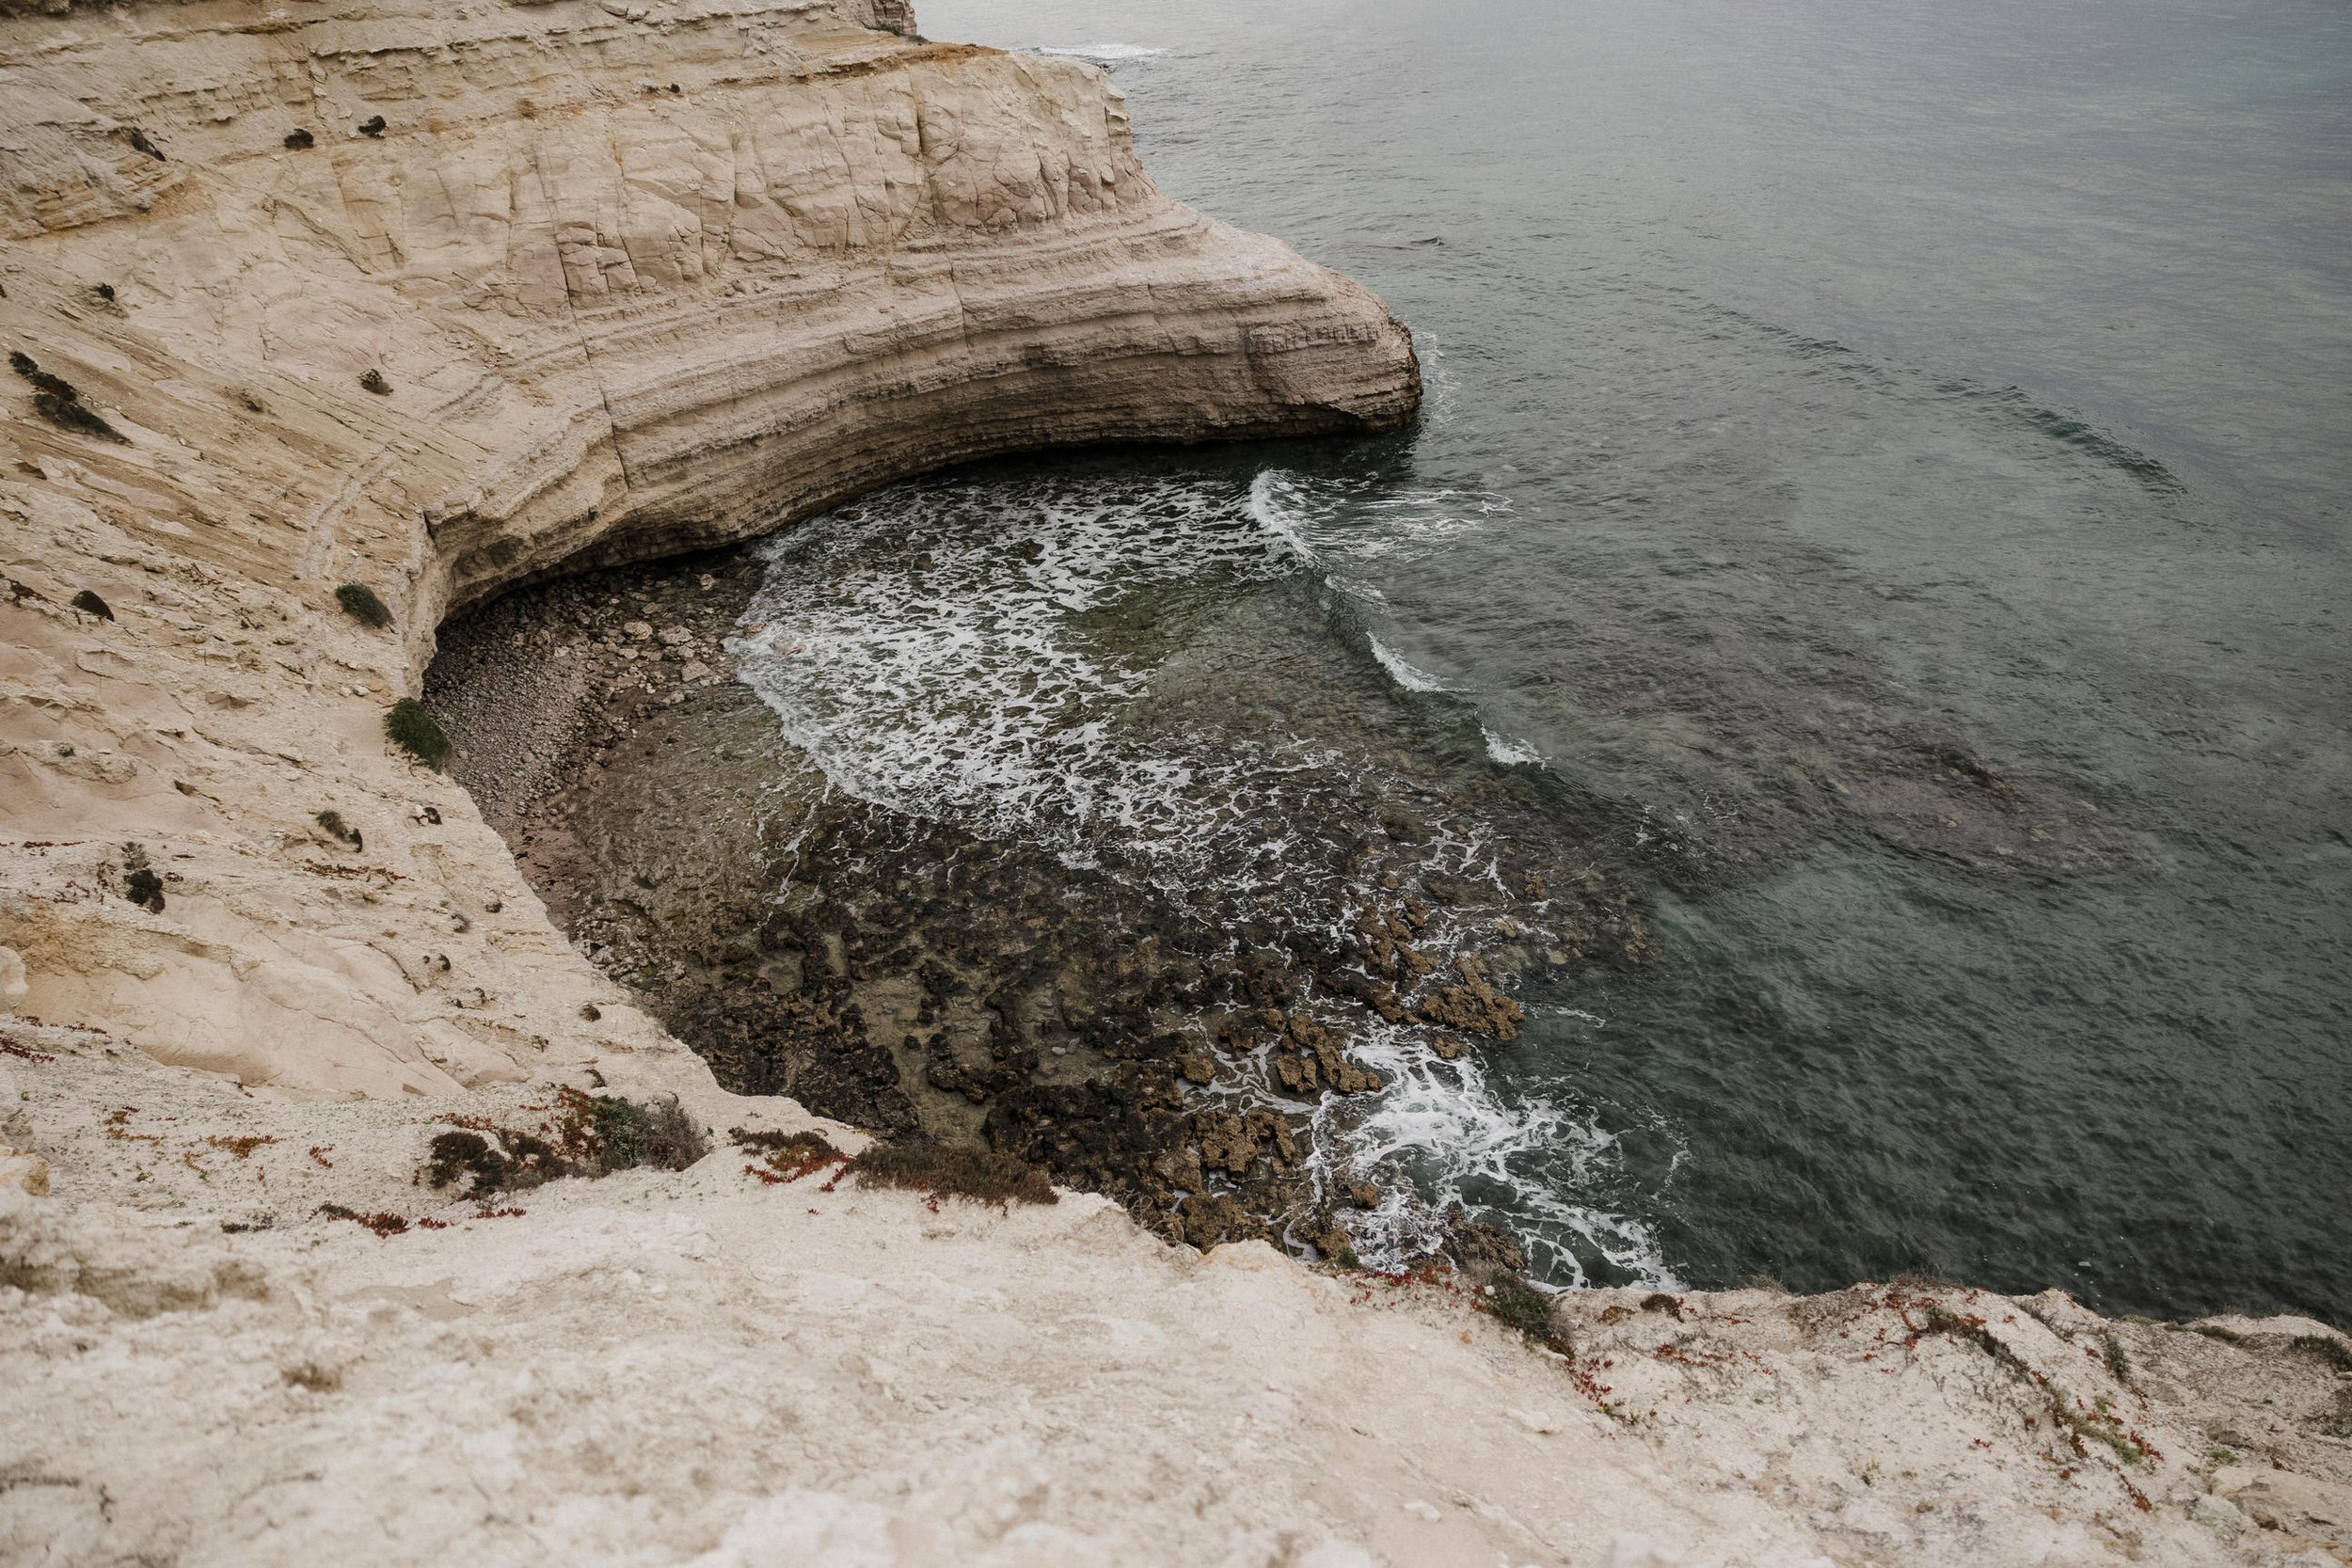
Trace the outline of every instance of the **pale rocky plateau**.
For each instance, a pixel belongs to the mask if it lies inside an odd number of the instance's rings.
[[[1373,432],[1409,419],[1420,388],[1408,333],[1360,286],[1164,198],[1136,163],[1118,91],[1090,65],[923,41],[896,0],[395,5],[333,0],[95,6],[5,0],[0,25],[0,1560],[10,1563],[1417,1564],[2207,1563],[2352,1560],[2352,1343],[2302,1319],[2106,1322],[2057,1293],[2022,1300],[1918,1280],[1830,1293],[1588,1291],[1530,1301],[1510,1276],[1311,1268],[1260,1242],[1169,1245],[1099,1195],[980,1204],[780,1160],[804,1131],[853,1153],[865,1139],[777,1096],[737,1096],[567,942],[466,791],[386,739],[387,708],[418,691],[444,617],[531,581],[746,538],[938,465],[1049,445]],[[707,1155],[457,1196],[451,1149],[577,1134],[582,1105],[670,1106]],[[338,603],[349,584],[387,608],[374,626]]]

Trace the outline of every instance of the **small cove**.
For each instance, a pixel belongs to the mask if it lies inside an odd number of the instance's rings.
[[[2185,7],[2147,29],[2010,8],[1621,13],[1523,6],[1472,32],[1432,7],[1375,3],[1349,18],[1192,4],[1119,13],[1037,3],[925,10],[934,35],[1082,53],[1113,65],[1163,188],[1364,277],[1418,333],[1433,395],[1419,430],[1395,439],[999,464],[904,485],[727,558],[724,627],[743,673],[646,718],[660,736],[601,777],[609,844],[698,833],[742,930],[850,903],[885,980],[893,931],[998,930],[1020,961],[986,961],[996,1020],[1033,1031],[1063,969],[1114,998],[1140,930],[1189,962],[1334,943],[1384,875],[1460,894],[1442,950],[1486,954],[1527,1014],[1516,1037],[1450,1059],[1343,998],[1325,1017],[1385,1089],[1291,1109],[1313,1139],[1278,1203],[1348,1226],[1374,1260],[1408,1251],[1449,1203],[1517,1231],[1552,1282],[1733,1284],[1765,1272],[1802,1291],[1918,1269],[2010,1291],[2062,1285],[2106,1311],[2352,1310],[2344,1196],[2352,1191],[2352,961],[2341,385],[2352,325],[2342,204],[2352,47],[2333,12],[2275,5],[2233,33]],[[932,1004],[916,987],[867,1035],[966,1031],[960,1069],[1075,1085],[1069,1057],[991,1054],[987,1019]],[[1232,997],[1162,1000],[1141,1032],[1212,1035]],[[968,1096],[931,1085],[903,1114],[984,1137]],[[1231,1053],[1188,1095],[1263,1102]],[[1332,1204],[1339,1166],[1380,1174],[1381,1206]],[[1595,940],[1553,963],[1562,925]]]

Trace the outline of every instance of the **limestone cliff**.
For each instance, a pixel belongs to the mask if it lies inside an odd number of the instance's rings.
[[[1826,1295],[1577,1293],[1302,1269],[1258,1243],[1202,1253],[1152,1242],[1101,1197],[1000,1211],[746,1163],[811,1120],[791,1101],[735,1097],[565,945],[463,791],[386,743],[386,706],[413,689],[445,611],[540,574],[741,537],[913,469],[1058,442],[1373,430],[1407,419],[1419,393],[1409,338],[1362,288],[1160,197],[1136,163],[1117,93],[1089,67],[919,41],[904,0],[450,2],[0,3],[0,1561],[1214,1564],[1360,1568],[1371,1564],[2352,1561],[2352,1342],[2317,1323],[2106,1323],[2070,1302],[1912,1283]],[[692,1163],[460,1199],[425,1164],[432,1139],[550,1116],[548,1083],[676,1095],[691,1120],[752,1139]],[[346,584],[389,606],[380,627],[338,606]]]
[[[1118,92],[1089,65],[917,41],[903,0],[437,5],[205,0],[106,10],[19,8],[0,29],[0,344],[30,367],[0,379],[10,447],[0,503],[0,942],[24,955],[32,1015],[106,1026],[154,1055],[297,1093],[442,1092],[630,1049],[673,1050],[565,949],[461,791],[385,747],[382,711],[415,682],[444,612],[535,575],[739,539],[903,474],[997,451],[1061,443],[1381,429],[1411,415],[1419,382],[1408,336],[1370,293],[1271,241],[1208,219],[1159,195],[1136,162]],[[344,582],[379,594],[394,626],[373,632],[336,608]],[[71,385],[64,415],[40,376]]]

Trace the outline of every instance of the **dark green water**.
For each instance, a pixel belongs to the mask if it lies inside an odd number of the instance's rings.
[[[1086,854],[1128,854],[1148,877],[1279,901],[1281,833],[1323,796],[1487,799],[1490,818],[1442,816],[1472,874],[1496,844],[1553,863],[1585,856],[1639,883],[1659,940],[1649,965],[1530,973],[1526,1035],[1459,1068],[1365,1048],[1400,1084],[1382,1109],[1332,1122],[1333,1138],[1534,1233],[1551,1278],[1730,1284],[1765,1271],[1802,1290],[1921,1268],[2007,1290],[2061,1286],[2111,1311],[2292,1308],[2352,1323],[2352,840],[2346,495],[2352,492],[2352,13],[2334,4],[1545,3],[930,0],[930,35],[1108,57],[1162,187],[1364,278],[1418,333],[1433,397],[1410,436],[1365,445],[1025,466],[909,489],[783,544],[767,616],[841,653],[771,671],[764,690],[836,775],[898,804]],[[919,593],[898,590],[915,549],[939,565]]]

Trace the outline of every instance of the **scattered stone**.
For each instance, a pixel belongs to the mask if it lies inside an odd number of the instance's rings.
[[[1525,1013],[1518,1004],[1498,991],[1487,982],[1478,958],[1466,952],[1455,957],[1454,967],[1463,979],[1460,985],[1438,990],[1422,1001],[1416,1012],[1425,1022],[1505,1041],[1515,1038]]]
[[[33,1196],[47,1196],[50,1191],[50,1172],[46,1161],[34,1152],[0,1146],[0,1188],[10,1188]]]
[[[1251,1126],[1244,1117],[1229,1111],[1212,1110],[1200,1113],[1194,1123],[1201,1161],[1209,1167],[1236,1175],[1246,1174],[1258,1158],[1258,1142]]]
[[[1157,1156],[1152,1164],[1153,1172],[1174,1191],[1188,1194],[1201,1191],[1206,1186],[1206,1176],[1198,1151],[1189,1148],[1167,1151]]]
[[[1447,1210],[1442,1250],[1465,1275],[1481,1283],[1497,1273],[1516,1275],[1526,1268],[1525,1253],[1517,1241],[1500,1227],[1474,1220],[1457,1204]]]
[[[1224,1243],[1264,1239],[1266,1232],[1265,1223],[1245,1209],[1231,1194],[1198,1194],[1183,1202],[1176,1214],[1182,1241],[1204,1252]]]

